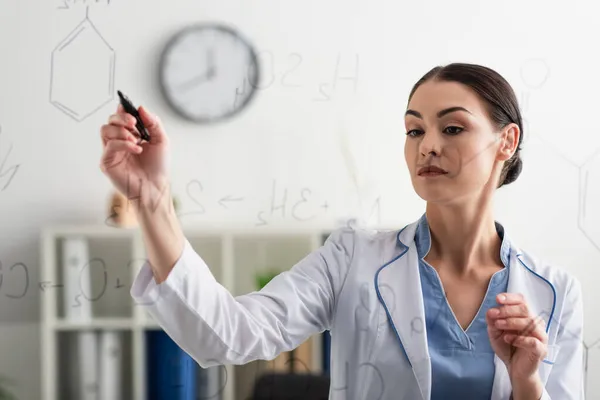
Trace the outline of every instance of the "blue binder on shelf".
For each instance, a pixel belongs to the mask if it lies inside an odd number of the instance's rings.
[[[323,358],[322,360],[323,370],[323,374],[329,376],[330,374],[330,364],[331,342],[331,338],[330,331],[327,330],[322,333],[322,354]]]
[[[163,330],[151,330],[146,332],[147,360],[147,392],[149,400],[196,400],[197,388],[197,363],[175,343]]]

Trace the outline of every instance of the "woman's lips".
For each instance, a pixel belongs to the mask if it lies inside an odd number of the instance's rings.
[[[418,175],[421,176],[437,176],[447,174],[447,171],[444,170],[436,166],[430,165],[432,166],[427,166],[423,167],[418,170]]]

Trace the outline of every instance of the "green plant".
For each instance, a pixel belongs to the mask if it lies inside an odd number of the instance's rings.
[[[271,271],[266,271],[258,273],[255,275],[256,281],[256,283],[259,289],[262,289],[265,285],[269,283],[271,279],[272,279],[280,273],[278,271],[270,270]]]
[[[10,391],[7,387],[9,384],[14,383],[11,379],[4,377],[0,377],[0,400],[17,400],[16,396]]]

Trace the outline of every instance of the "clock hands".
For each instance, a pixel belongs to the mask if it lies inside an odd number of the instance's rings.
[[[186,91],[191,89],[197,86],[213,79],[216,75],[216,69],[214,59],[214,52],[213,48],[207,49],[207,62],[208,68],[206,72],[200,75],[195,76],[177,85],[177,89],[182,91]]]
[[[216,70],[214,58],[214,52],[213,48],[210,48],[207,52],[207,63],[209,66],[208,75],[207,73],[208,79],[213,79],[216,74]]]

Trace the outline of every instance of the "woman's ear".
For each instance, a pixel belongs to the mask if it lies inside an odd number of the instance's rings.
[[[504,128],[500,134],[501,136],[501,142],[500,146],[498,150],[498,159],[501,161],[505,161],[509,159],[513,156],[517,149],[519,142],[520,130],[517,124],[512,123],[508,125]]]

